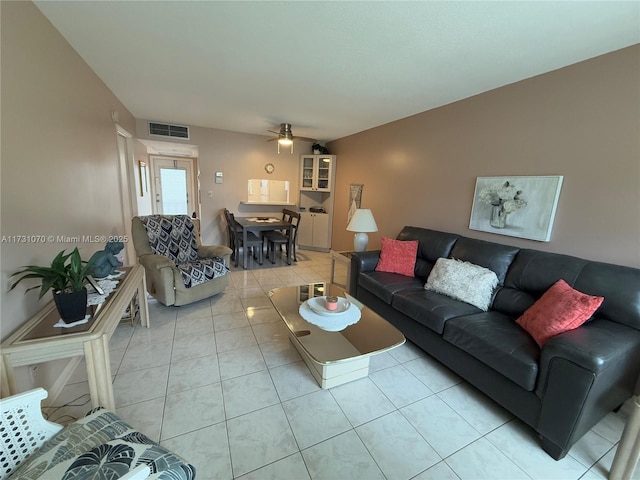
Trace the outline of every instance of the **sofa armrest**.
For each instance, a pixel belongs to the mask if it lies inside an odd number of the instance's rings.
[[[139,262],[144,266],[147,288],[148,292],[162,303],[167,306],[175,304],[175,288],[176,277],[182,282],[181,275],[173,261],[161,255],[150,254],[139,256]]]
[[[351,260],[350,277],[348,280],[348,292],[355,297],[357,297],[358,278],[361,272],[370,272],[374,271],[379,259],[380,251],[353,252],[351,255]]]
[[[217,257],[225,259],[227,263],[232,252],[232,250],[228,247],[220,245],[208,246],[198,245],[198,258],[208,258]]]
[[[380,251],[379,250],[375,251],[355,252],[351,253],[351,267],[353,271],[355,265],[357,272],[367,272],[374,271],[377,264],[379,260],[380,255]]]
[[[574,330],[555,336],[544,345],[541,352],[539,377],[536,392],[542,403],[537,430],[543,437],[544,446],[557,451],[557,455],[562,456],[570,446],[607,413],[617,407],[633,394],[634,386],[640,372],[640,331],[605,319],[596,319]]]
[[[544,388],[546,381],[554,362],[562,360],[572,363],[598,376],[611,369],[618,371],[628,367],[634,356],[633,353],[640,348],[640,332],[634,329],[618,323],[602,319],[596,319],[578,328],[553,337],[544,345],[541,351],[540,366],[540,375],[538,387],[538,392],[544,396]]]
[[[166,257],[161,255],[151,254],[146,255],[139,256],[139,261],[145,269],[161,269],[167,267],[175,267],[175,263]]]

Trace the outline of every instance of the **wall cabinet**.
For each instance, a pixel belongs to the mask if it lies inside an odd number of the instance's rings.
[[[301,172],[300,189],[304,191],[321,191],[330,192],[332,188],[335,157],[334,155],[301,155]]]
[[[298,245],[301,249],[306,249],[324,251],[329,251],[331,247],[331,242],[334,196],[332,190],[335,181],[336,155],[309,155],[303,154],[300,158],[300,181],[299,204],[301,211],[301,219],[297,237]],[[323,208],[325,213],[310,212],[311,207]]]

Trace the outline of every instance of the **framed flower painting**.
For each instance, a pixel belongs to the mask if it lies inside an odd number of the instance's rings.
[[[563,176],[515,176],[511,177],[477,177],[469,227],[470,229],[546,242],[550,240],[552,228],[562,185]]]

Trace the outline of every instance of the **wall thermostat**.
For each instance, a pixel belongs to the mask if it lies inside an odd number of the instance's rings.
[[[216,172],[215,175],[215,183],[218,184],[222,184],[223,182],[223,172]]]

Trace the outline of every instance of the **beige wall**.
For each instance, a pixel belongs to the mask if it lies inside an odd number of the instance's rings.
[[[103,248],[103,244],[61,241],[57,236],[106,235],[125,232],[119,181],[120,173],[117,152],[116,129],[111,117],[111,110],[119,112],[119,122],[129,133],[134,133],[135,121],[133,117],[31,2],[3,2],[1,6],[1,60],[2,74],[1,95],[2,115],[1,148],[2,171],[1,184],[1,234],[5,239],[17,235],[45,235],[45,243],[13,243],[6,241],[0,245],[1,271],[1,337],[5,337],[51,299],[49,294],[39,303],[36,291],[24,295],[26,284],[8,293],[9,275],[25,264],[48,264],[58,251],[79,246],[84,259]]]
[[[380,231],[370,235],[369,249],[379,248],[380,235],[395,237],[404,225],[415,225],[518,246],[562,253],[640,268],[640,46],[634,46],[517,83],[332,142],[329,147],[338,157],[336,204],[333,233],[333,249],[348,249],[352,244],[352,234],[345,231],[349,183],[364,183],[362,207],[372,209]],[[564,180],[551,239],[548,243],[525,240],[468,229],[476,176],[563,175]]]
[[[226,244],[225,226],[221,219],[221,212],[224,207],[239,216],[249,216],[253,214],[281,214],[282,207],[264,206],[247,206],[240,203],[247,200],[247,180],[254,178],[262,178],[274,180],[287,180],[291,182],[290,202],[298,204],[299,164],[300,154],[311,152],[309,142],[295,141],[294,154],[284,148],[278,155],[276,143],[267,141],[270,137],[207,128],[191,127],[189,144],[197,145],[199,152],[198,162],[200,171],[202,240],[204,244]],[[137,138],[158,140],[158,137],[150,137],[147,133],[147,120],[137,120]],[[222,184],[214,184],[216,171],[223,171],[224,179]],[[264,167],[268,163],[275,165],[275,171],[270,175],[265,172]],[[176,144],[180,141],[171,140]]]

